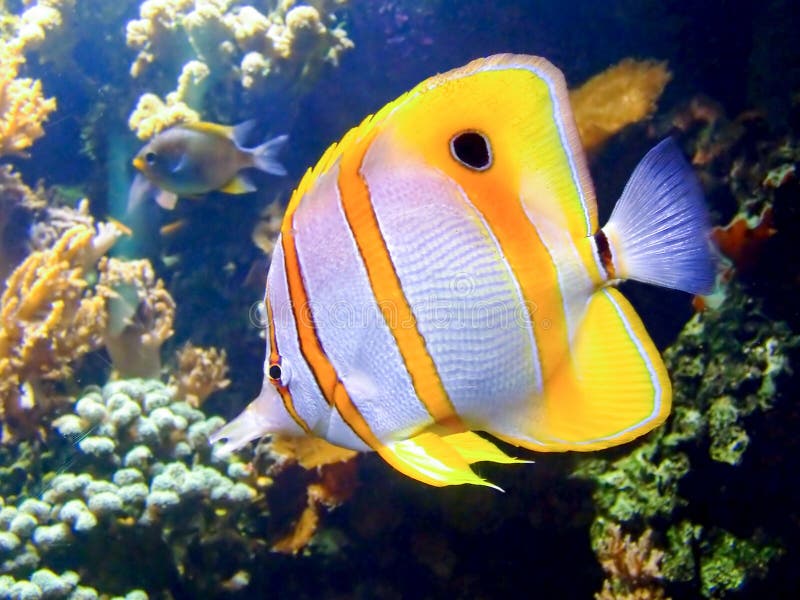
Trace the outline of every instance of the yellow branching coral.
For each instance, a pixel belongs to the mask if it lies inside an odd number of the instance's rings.
[[[590,79],[578,88],[570,92],[570,99],[581,139],[585,148],[589,150],[595,149],[625,126],[649,117],[655,110],[657,101],[671,77],[665,62],[626,59]]]
[[[24,427],[28,407],[23,406],[21,392],[23,384],[47,380],[60,380],[70,376],[74,362],[87,353],[100,347],[106,323],[105,297],[88,286],[85,276],[121,233],[110,225],[96,228],[79,225],[64,232],[51,248],[31,253],[8,278],[0,302],[0,413],[6,428]]]
[[[52,98],[47,99],[43,98],[41,82],[27,78],[18,78],[19,67],[25,62],[21,41],[15,40],[10,42],[0,41],[0,156],[9,154],[24,155],[36,139],[44,135],[42,124],[56,108],[56,101]]]
[[[198,408],[208,396],[215,392],[226,388],[231,383],[227,377],[228,371],[227,356],[225,351],[214,348],[201,348],[188,343],[177,352],[178,368],[177,372],[172,378],[171,385],[177,389],[176,397],[184,399],[193,407]]]
[[[25,0],[26,9],[20,17],[17,27],[17,38],[24,45],[25,49],[39,49],[51,32],[64,29],[65,21],[75,8],[75,0],[39,0],[35,2],[31,0]]]
[[[103,341],[118,375],[122,377],[158,377],[161,369],[160,347],[173,333],[172,327],[175,315],[175,302],[164,286],[163,281],[156,277],[151,263],[147,260],[137,260],[125,261],[113,258],[103,258],[98,266],[100,276],[97,288],[106,299],[108,316],[103,333]]]

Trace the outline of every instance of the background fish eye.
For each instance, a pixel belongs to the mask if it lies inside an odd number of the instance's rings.
[[[151,151],[146,153],[144,158],[147,163],[147,164],[152,165],[156,162],[156,156],[155,152]]]
[[[480,171],[488,170],[492,163],[492,153],[490,144],[488,138],[483,134],[477,131],[466,131],[456,134],[450,141],[450,148],[451,154],[457,161],[471,170]]]

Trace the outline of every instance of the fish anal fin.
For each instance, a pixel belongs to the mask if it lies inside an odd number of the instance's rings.
[[[242,174],[238,174],[222,187],[218,190],[224,193],[231,194],[242,194],[251,192],[256,190],[255,186],[247,177]]]
[[[439,487],[451,485],[471,484],[491,487],[500,490],[498,487],[483,479],[473,472],[468,461],[451,445],[443,438],[433,432],[426,432],[409,439],[386,444],[376,449],[380,456],[396,469],[409,477],[430,485]]]
[[[591,451],[625,443],[650,431],[662,423],[669,414],[671,402],[671,387],[663,361],[632,306],[615,288],[606,288],[596,293],[590,300],[572,346],[572,356],[547,383],[544,396],[529,416],[530,421],[519,426],[530,435],[530,439],[499,435],[505,441],[540,451]]]
[[[470,464],[477,462],[490,462],[506,464],[511,464],[528,463],[533,461],[522,460],[509,456],[488,440],[471,431],[448,435],[443,438],[445,442],[456,450],[461,456],[465,460]]]

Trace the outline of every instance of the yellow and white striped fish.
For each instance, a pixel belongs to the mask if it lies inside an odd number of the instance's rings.
[[[670,412],[671,386],[663,363],[636,312],[612,284],[625,277],[695,293],[707,292],[713,283],[713,262],[702,195],[692,172],[674,143],[666,140],[649,152],[634,172],[607,225],[600,230],[593,187],[570,107],[563,74],[543,58],[498,54],[426,80],[349,132],[308,171],[290,201],[269,272],[265,300],[268,329],[263,391],[244,412],[214,435],[212,441],[228,439],[221,451],[230,451],[266,434],[316,435],[345,448],[376,452],[398,470],[429,485],[489,484],[469,468],[474,461],[517,462],[474,431],[483,431],[506,442],[536,451],[595,450],[629,441],[661,424]]]

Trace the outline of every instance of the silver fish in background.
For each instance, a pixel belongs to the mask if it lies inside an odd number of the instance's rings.
[[[257,188],[241,170],[252,167],[277,176],[286,175],[286,171],[276,156],[289,138],[285,135],[276,136],[253,148],[243,148],[243,144],[256,122],[251,120],[235,126],[227,126],[205,122],[176,125],[157,134],[141,149],[133,160],[133,165],[138,171],[129,191],[128,213],[152,196],[162,209],[173,210],[179,196],[197,196],[216,190],[231,194],[240,194],[253,191]]]

